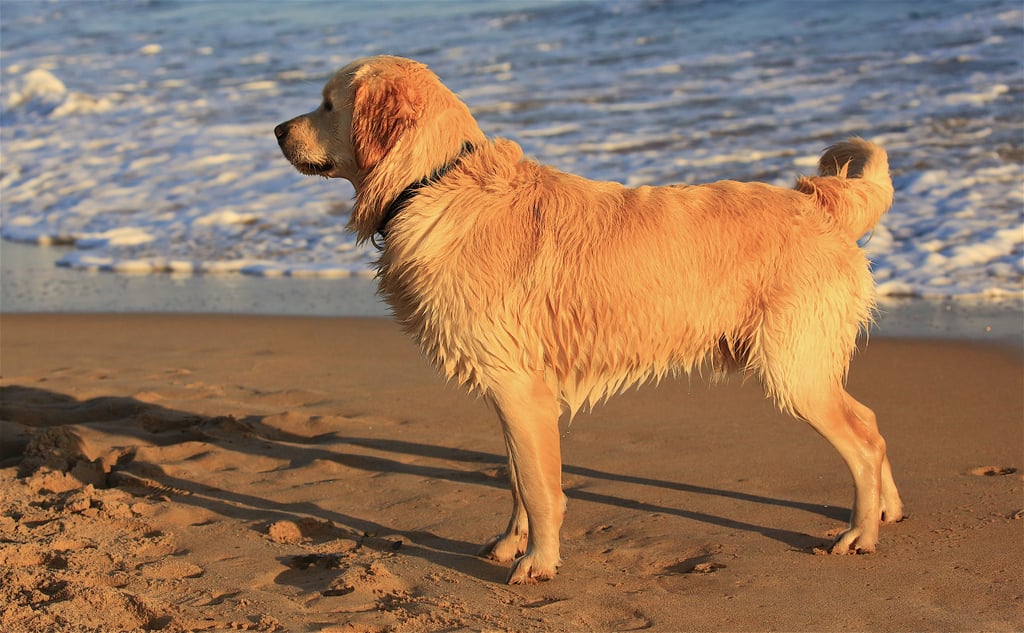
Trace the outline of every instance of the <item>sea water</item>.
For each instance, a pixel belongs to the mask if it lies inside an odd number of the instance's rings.
[[[276,2],[136,0],[89,2],[0,0],[0,232],[7,241],[66,246],[56,264],[71,269],[236,277],[242,275],[319,279],[371,275],[376,252],[344,231],[353,193],[347,182],[301,176],[279,154],[273,125],[317,106],[322,85],[335,69],[358,57],[387,53],[425,61],[468,104],[488,135],[513,138],[535,159],[587,177],[640,185],[755,179],[789,187],[800,174],[812,173],[822,148],[855,134],[886,146],[896,189],[894,206],[865,242],[883,296],[1019,298],[1024,292],[1024,11],[1019,0],[875,1],[847,3],[737,0],[593,1]]]

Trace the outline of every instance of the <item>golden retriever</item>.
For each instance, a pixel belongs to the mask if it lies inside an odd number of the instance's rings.
[[[756,376],[781,408],[807,421],[837,449],[853,475],[856,490],[850,525],[835,541],[832,552],[872,552],[877,544],[880,523],[901,520],[903,509],[874,413],[844,391],[845,377],[858,334],[869,322],[874,305],[874,285],[866,256],[856,243],[891,206],[893,191],[885,150],[857,137],[827,148],[819,163],[819,176],[798,178],[794,189],[740,182],[632,188],[564,173],[526,158],[519,145],[507,139],[487,139],[466,106],[423,64],[399,57],[380,56],[351,62],[326,83],[319,108],[276,126],[275,135],[285,156],[301,173],[349,180],[356,188],[349,226],[361,240],[379,239],[379,288],[401,325],[445,376],[485,396],[497,409],[507,449],[513,508],[506,531],[489,541],[480,554],[512,563],[508,583],[526,583],[553,577],[559,564],[559,533],[564,514],[558,420],[564,410],[572,414],[630,386],[682,371],[740,369]]]

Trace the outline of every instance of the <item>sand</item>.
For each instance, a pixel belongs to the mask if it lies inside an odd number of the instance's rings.
[[[883,530],[878,553],[858,556],[817,555],[847,519],[853,485],[838,456],[808,427],[777,412],[753,382],[709,386],[685,379],[630,392],[563,427],[564,483],[570,502],[563,534],[564,564],[557,580],[532,586],[505,586],[506,567],[474,556],[477,547],[504,526],[510,504],[497,421],[485,404],[442,382],[391,322],[382,319],[276,318],[218,316],[5,315],[0,319],[2,386],[0,442],[0,631],[39,631],[853,631],[1018,631],[1024,629],[1024,370],[1020,350],[974,343],[875,338],[853,363],[849,390],[876,410],[910,517]]]

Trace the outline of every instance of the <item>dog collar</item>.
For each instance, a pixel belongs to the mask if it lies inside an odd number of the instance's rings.
[[[475,150],[475,146],[469,141],[465,141],[459,154],[451,161],[439,167],[419,181],[409,185],[398,194],[385,210],[377,229],[376,233],[383,241],[387,236],[387,226],[404,208],[420,189],[431,185],[437,182],[458,165],[464,157],[470,154]]]

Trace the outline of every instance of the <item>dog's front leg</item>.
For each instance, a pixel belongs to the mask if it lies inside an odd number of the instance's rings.
[[[541,372],[506,374],[494,383],[498,386],[491,389],[491,398],[496,406],[506,439],[514,501],[525,509],[528,527],[528,539],[525,554],[514,562],[508,578],[509,584],[523,584],[553,578],[560,563],[559,550],[559,533],[565,510],[565,498],[561,486],[561,464],[558,427],[559,407],[555,396],[547,385]],[[510,529],[516,528],[518,510],[514,509]]]
[[[513,501],[512,513],[504,533],[496,535],[481,548],[479,555],[503,562],[510,562],[526,551],[528,536],[528,520],[526,510],[520,493],[515,461],[511,458],[513,454],[511,439],[507,429],[507,425],[503,424],[503,428],[508,459],[508,475]]]

